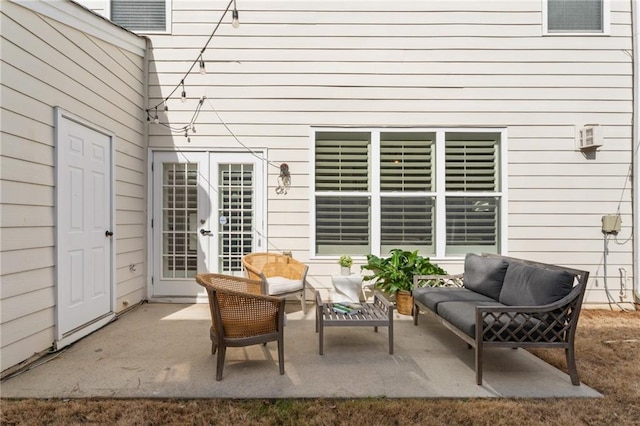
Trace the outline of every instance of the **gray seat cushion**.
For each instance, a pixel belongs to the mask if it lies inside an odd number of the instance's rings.
[[[495,301],[487,302],[480,302],[476,301],[472,302],[460,301],[452,301],[450,302],[442,302],[438,304],[437,310],[437,314],[463,332],[471,337],[475,337],[475,306],[500,306],[501,304]]]
[[[515,262],[511,262],[504,279],[504,283],[500,294],[499,301],[506,305],[531,306],[537,306],[549,304],[559,300],[567,295],[571,292],[574,282],[574,276],[566,271],[549,270]]]
[[[470,253],[465,257],[463,283],[464,287],[498,301],[509,264],[506,260],[500,259],[490,258]]]
[[[488,297],[465,288],[453,287],[422,287],[420,288],[415,288],[412,292],[414,299],[433,311],[437,313],[437,307],[439,303],[444,302],[458,301],[477,302],[493,302],[495,305],[497,302]]]
[[[517,316],[514,318],[507,316],[501,316],[499,320],[493,319],[490,315],[487,320],[491,321],[485,325],[485,332],[490,340],[507,341],[516,341],[527,340],[531,330],[545,328],[540,326],[540,320],[530,317]],[[476,327],[475,320],[475,306],[503,306],[499,303],[494,301],[492,302],[443,302],[438,305],[437,313],[444,319],[469,336],[475,338]],[[487,330],[490,328],[493,332]]]

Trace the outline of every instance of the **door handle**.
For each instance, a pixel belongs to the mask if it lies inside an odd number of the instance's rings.
[[[106,231],[105,232],[105,236],[108,237],[109,237],[113,236],[113,232],[108,230]]]
[[[212,235],[212,232],[209,230],[202,229],[199,231],[201,235],[205,236],[206,235]]]

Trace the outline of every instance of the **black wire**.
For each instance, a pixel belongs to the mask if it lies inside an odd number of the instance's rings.
[[[156,105],[147,109],[147,115],[150,116],[149,110],[156,109],[167,101],[176,91],[180,86],[184,84],[184,81],[194,68],[196,64],[198,64],[200,59],[207,48],[213,37],[220,26],[226,14],[235,0],[230,0],[220,19],[212,32],[203,48],[202,48],[198,57],[192,64],[191,66],[185,74],[180,83],[171,91],[169,95]]]

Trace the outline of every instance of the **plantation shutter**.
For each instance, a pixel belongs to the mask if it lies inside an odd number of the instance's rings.
[[[366,254],[370,252],[370,200],[368,192],[370,187],[369,180],[370,162],[370,134],[362,132],[319,132],[316,136],[315,159],[315,191],[329,194],[316,196],[316,249],[318,254]],[[352,194],[342,196],[347,192]]]
[[[145,32],[163,32],[167,30],[166,19],[166,0],[111,0],[111,20],[116,23],[132,31]]]
[[[548,32],[602,32],[604,29],[603,16],[603,0],[547,0]]]
[[[404,191],[402,192],[416,191],[422,192],[432,191],[434,179],[433,174],[432,158],[435,135],[422,133],[383,133],[381,137],[380,152],[380,187],[382,192]]]
[[[433,161],[434,133],[421,133],[387,132],[380,135],[380,189],[382,193],[412,193],[411,196],[390,196],[381,198],[381,252],[385,253],[394,248],[402,248],[406,250],[419,250],[423,253],[432,253],[434,249],[434,199],[428,195],[416,196],[416,193],[424,194],[433,191],[435,182]]]
[[[445,151],[445,173],[447,254],[459,254],[471,251],[497,251],[499,206],[499,197],[491,194],[498,192],[498,158],[499,134],[487,133],[469,133],[459,132],[446,134]],[[478,196],[469,195],[476,192]]]

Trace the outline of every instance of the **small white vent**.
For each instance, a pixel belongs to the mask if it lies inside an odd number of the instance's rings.
[[[587,125],[579,129],[578,134],[578,148],[583,151],[594,150],[602,146],[602,130],[600,126],[596,125]]]

